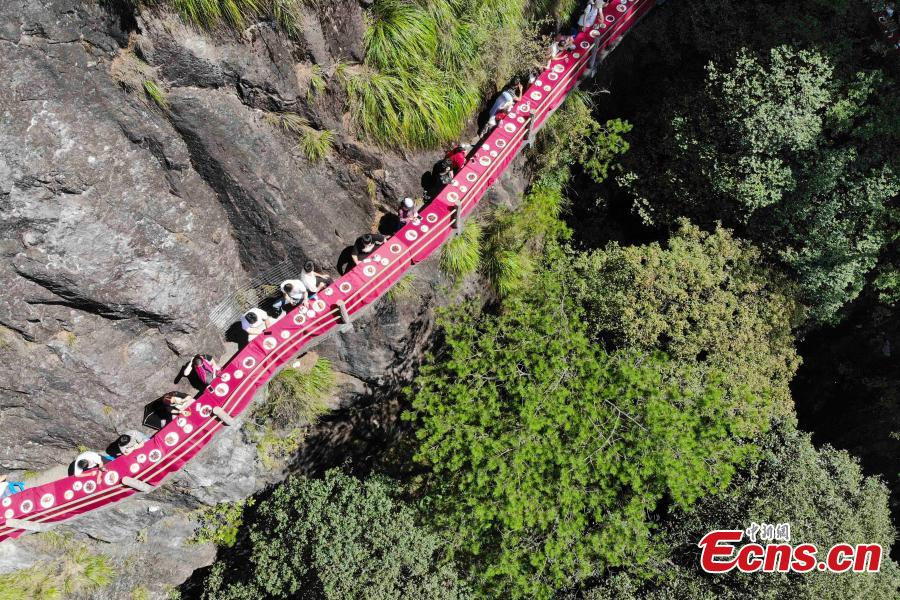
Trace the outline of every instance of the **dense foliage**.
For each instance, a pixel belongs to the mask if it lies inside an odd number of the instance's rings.
[[[292,477],[274,491],[271,497],[261,501],[251,520],[248,544],[249,559],[231,554],[232,563],[223,560],[215,564],[205,583],[204,599],[213,600],[256,600],[260,598],[282,598],[386,600],[401,598],[428,600],[450,600],[467,597],[455,574],[442,560],[442,542],[436,535],[416,525],[413,511],[393,498],[393,485],[377,477],[361,481],[337,471],[329,471],[322,480]]]
[[[508,299],[500,315],[484,314],[471,304],[449,312],[443,321],[446,350],[427,364],[416,379],[413,400],[420,444],[417,459],[431,467],[429,507],[454,538],[456,548],[470,562],[472,574],[487,597],[549,597],[555,589],[575,583],[612,565],[646,560],[651,523],[648,515],[665,496],[685,508],[699,497],[722,488],[748,449],[730,430],[727,404],[715,383],[701,390],[686,390],[662,381],[661,373],[670,369],[664,355],[609,355],[590,342],[580,308],[565,300],[559,272],[545,271],[535,275],[533,293]]]
[[[647,220],[661,225],[685,214],[706,224],[719,220],[738,226],[797,277],[810,317],[816,322],[836,321],[841,308],[859,294],[883,247],[889,239],[890,202],[900,190],[900,160],[891,146],[896,144],[897,124],[889,128],[885,116],[897,116],[897,108],[882,106],[878,98],[891,93],[881,72],[863,70],[839,78],[829,58],[818,52],[781,46],[764,55],[740,50],[733,60],[709,64],[705,84],[673,111],[655,143],[642,148],[632,159],[635,171],[621,179],[633,192],[637,206]]]
[[[614,243],[602,250],[572,254],[569,269],[573,272],[568,284],[570,292],[584,305],[593,336],[608,346],[647,352],[661,349],[673,357],[671,378],[688,384],[694,377],[701,386],[711,372],[715,373],[733,406],[733,426],[748,434],[775,417],[793,414],[789,385],[799,363],[790,329],[797,315],[790,287],[763,265],[759,251],[721,227],[707,234],[684,222],[663,248],[658,244],[622,247]]]
[[[896,538],[888,509],[888,493],[883,483],[871,477],[864,477],[857,461],[846,452],[827,447],[816,450],[808,435],[783,426],[767,438],[761,459],[737,476],[725,494],[702,499],[693,511],[670,520],[660,535],[661,546],[670,549],[671,557],[660,569],[655,580],[645,583],[625,573],[610,576],[583,597],[589,600],[659,600],[676,598],[737,600],[750,597],[765,600],[788,598],[808,599],[895,598],[900,592],[900,567],[886,556],[880,573],[860,575],[813,572],[805,574],[742,574],[736,572],[705,578],[697,568],[697,541],[710,530],[721,528],[745,528],[752,523],[790,523],[792,543],[815,543],[821,552],[837,543],[877,543],[888,549]]]

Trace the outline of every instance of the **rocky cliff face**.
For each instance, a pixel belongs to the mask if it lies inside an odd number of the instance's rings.
[[[166,391],[187,385],[173,383],[187,357],[201,350],[224,357],[233,350],[209,316],[220,301],[274,264],[311,258],[333,272],[338,254],[361,233],[372,230],[402,196],[418,192],[420,178],[438,154],[399,155],[360,143],[352,133],[341,87],[332,77],[319,92],[312,80],[339,62],[361,59],[362,8],[353,0],[333,0],[303,14],[302,35],[292,41],[264,21],[239,32],[201,33],[163,10],[135,11],[125,1],[11,0],[0,4],[0,231],[0,461],[3,471],[38,470],[70,462],[80,447],[103,448],[121,431],[139,423],[144,405]],[[158,592],[212,559],[212,549],[181,544],[193,528],[185,512],[199,505],[246,497],[267,483],[255,467],[256,450],[236,428],[221,436],[181,474],[152,494],[61,527],[98,541],[103,551],[144,564],[104,593],[121,598],[136,581]],[[435,267],[424,264],[417,275],[425,295],[421,302],[383,303],[357,329],[318,348],[333,359],[346,385],[338,401],[346,404],[407,376],[406,368],[427,336],[431,298],[441,283]],[[335,132],[333,152],[321,162],[309,162],[297,148],[297,137],[270,124],[265,113],[285,111],[302,115],[314,129]],[[38,536],[0,545],[0,569],[8,571],[35,562],[44,552]],[[521,177],[502,181],[497,201],[508,201],[521,189]],[[165,89],[165,106],[156,105],[141,88],[150,79]]]

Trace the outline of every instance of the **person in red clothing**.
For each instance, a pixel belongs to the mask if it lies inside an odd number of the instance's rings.
[[[454,174],[459,172],[465,165],[467,161],[467,154],[471,147],[469,144],[460,144],[447,153],[446,158],[450,161]]]
[[[436,173],[437,179],[444,185],[448,184],[452,180],[454,175],[460,171],[465,165],[467,161],[467,153],[471,150],[472,146],[468,144],[459,144],[445,154],[445,158],[440,161],[437,166]]]

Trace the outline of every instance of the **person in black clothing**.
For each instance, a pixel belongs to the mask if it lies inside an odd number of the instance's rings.
[[[384,243],[386,239],[384,235],[368,233],[358,237],[354,245],[351,257],[355,265],[365,259]]]

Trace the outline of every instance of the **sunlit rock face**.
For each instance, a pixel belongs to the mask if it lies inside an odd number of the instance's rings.
[[[263,21],[238,32],[201,33],[163,10],[137,13],[124,2],[84,2],[80,0],[19,0],[0,3],[0,285],[0,462],[3,472],[47,469],[70,462],[81,446],[102,450],[123,430],[139,425],[146,404],[170,389],[190,389],[186,381],[175,381],[183,364],[197,350],[225,358],[235,349],[209,317],[219,302],[277,263],[310,259],[334,274],[338,254],[360,234],[374,230],[402,197],[419,193],[421,176],[440,156],[439,152],[397,154],[361,143],[351,130],[341,86],[333,82],[316,95],[309,92],[312,68],[362,58],[363,9],[356,2],[340,0],[304,10],[301,36],[292,41]],[[237,427],[225,432],[181,473],[156,492],[60,526],[122,560],[141,562],[104,593],[113,597],[139,584],[158,591],[212,560],[212,549],[182,544],[194,528],[187,514],[198,506],[247,497],[281,475],[260,473],[255,448]],[[431,301],[444,284],[432,262],[417,270],[418,299],[395,303],[382,301],[350,331],[317,347],[340,371],[341,390],[332,405],[346,405],[403,381],[430,334]],[[323,161],[311,162],[297,149],[297,139],[266,121],[266,112],[297,112],[314,127],[335,132],[334,150]],[[38,536],[1,544],[0,572],[21,568],[45,556]],[[492,200],[510,203],[521,190],[523,178],[506,176],[492,193]],[[149,78],[166,88],[166,109],[156,106],[141,87]],[[136,73],[127,61],[136,56],[146,63]]]

